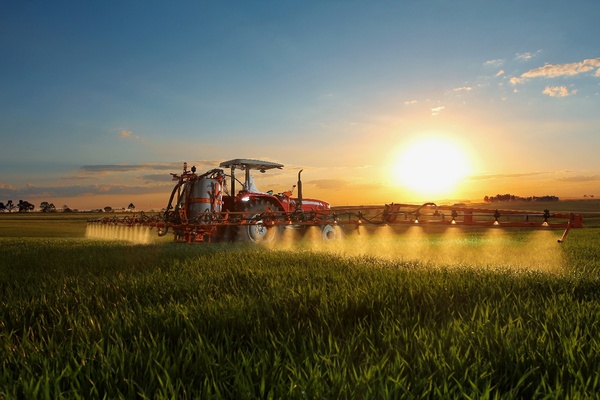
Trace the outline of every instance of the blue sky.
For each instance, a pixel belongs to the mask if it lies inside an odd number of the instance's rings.
[[[133,201],[141,208],[166,206],[171,186],[169,172],[178,172],[184,160],[202,171],[230,158],[261,158],[286,164],[284,172],[260,178],[257,183],[284,190],[293,184],[298,168],[304,168],[305,193],[339,204],[432,200],[404,185],[391,173],[409,142],[432,136],[456,145],[471,167],[446,197],[472,199],[508,192],[523,196],[553,194],[568,198],[600,193],[600,168],[596,153],[600,146],[600,2],[595,0],[557,1],[425,1],[191,2],[8,2],[0,15],[0,201],[25,199],[37,205],[43,200],[78,208],[123,207]],[[450,161],[423,154],[423,163],[444,170]]]

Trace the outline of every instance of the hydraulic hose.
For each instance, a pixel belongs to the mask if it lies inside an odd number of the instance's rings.
[[[168,233],[169,227],[168,225],[169,221],[169,213],[172,208],[173,208],[172,203],[173,200],[177,191],[180,187],[181,185],[181,181],[177,184],[176,184],[171,193],[167,207],[163,215],[163,219],[165,223],[165,226],[164,230],[159,230],[158,232],[158,236],[160,237],[164,236]]]

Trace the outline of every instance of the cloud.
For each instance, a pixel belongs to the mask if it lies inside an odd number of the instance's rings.
[[[595,59],[587,59],[581,62],[572,63],[555,65],[547,64],[543,66],[529,71],[521,75],[523,78],[544,77],[548,78],[550,77],[571,76],[576,75],[600,68],[600,58]]]
[[[119,164],[95,165],[85,165],[80,167],[80,169],[87,173],[104,173],[127,172],[137,171],[154,170],[170,170],[179,171],[182,166],[178,163],[146,163],[144,164],[133,164],[129,165]]]
[[[547,64],[542,67],[535,68],[528,71],[517,77],[510,78],[511,83],[515,84],[522,83],[528,79],[535,78],[553,78],[558,77],[579,75],[587,72],[594,71],[594,76],[600,77],[600,58],[589,59],[579,62],[555,65],[551,64]]]
[[[543,93],[548,95],[551,97],[566,97],[577,92],[577,90],[573,90],[570,94],[566,86],[548,86],[544,89]]]
[[[453,89],[453,91],[457,92],[462,91],[471,91],[472,89],[472,87],[470,86],[466,86],[462,87],[458,87]]]
[[[166,171],[180,173],[183,167],[183,162],[173,162],[171,163],[152,163],[130,164],[110,164],[88,165],[82,165],[79,169],[85,173],[96,174],[123,173],[141,171]],[[198,175],[199,174],[218,167],[223,160],[187,160],[188,170],[193,166],[196,166]],[[168,173],[164,175],[170,178]]]
[[[492,174],[474,175],[467,178],[470,180],[488,180],[497,179],[514,178],[518,178],[534,176],[545,174],[549,172],[529,172],[527,173],[519,173],[497,174]]]
[[[158,174],[151,174],[143,175],[137,178],[143,180],[148,183],[149,182],[159,182],[172,181],[172,176],[170,175],[156,173]]]
[[[438,106],[440,107],[435,107],[431,109],[432,115],[433,116],[437,116],[441,111],[445,109],[445,106]]]
[[[487,66],[492,66],[497,67],[503,64],[504,62],[503,60],[499,59],[495,59],[493,60],[489,60],[484,62],[484,65]]]
[[[49,200],[55,197],[70,197],[81,196],[104,195],[141,195],[159,193],[167,193],[172,189],[172,185],[156,185],[152,186],[132,185],[114,185],[108,184],[86,185],[56,186],[40,187],[29,184],[22,188],[8,193],[4,189],[0,189],[0,197],[6,197],[6,195],[21,197],[26,200],[29,197],[48,197]]]
[[[505,74],[505,71],[501,69],[501,70],[498,71],[495,76],[497,77],[501,76]]]
[[[348,190],[359,193],[367,193],[376,190],[381,189],[382,185],[375,183],[370,183],[350,182],[346,180],[342,179],[320,179],[316,180],[313,180],[306,182],[307,185],[311,185],[318,189],[331,191]]]
[[[416,104],[418,101],[414,99],[413,100],[409,100],[404,102],[404,105],[407,105]]]
[[[586,182],[595,182],[600,181],[600,175],[576,175],[578,176],[564,177],[556,179],[556,181],[563,182],[579,183]]]
[[[125,139],[142,140],[141,136],[137,135],[133,135],[132,131],[121,128],[119,132],[119,136],[121,139]]]
[[[305,183],[315,186],[319,189],[335,190],[339,190],[345,188],[349,186],[349,182],[339,179],[322,179],[318,180],[312,180]]]
[[[490,174],[474,175],[467,178],[472,181],[503,179],[515,179],[533,177],[541,175],[548,175],[548,181],[567,183],[577,183],[596,182],[600,182],[600,174],[564,176],[564,174],[572,173],[572,171],[555,171],[551,172],[545,171],[547,172],[536,172],[516,173],[494,174]],[[563,176],[557,177],[562,174]]]
[[[515,59],[520,60],[529,60],[535,56],[530,53],[531,52],[527,52],[523,53],[517,53]]]
[[[132,133],[133,132],[123,129],[122,129],[119,134],[120,137],[123,138],[127,138],[131,137]]]
[[[67,176],[59,178],[57,178],[61,181],[71,181],[90,180],[99,180],[99,178],[90,176],[82,175],[77,176],[71,175],[72,176]]]

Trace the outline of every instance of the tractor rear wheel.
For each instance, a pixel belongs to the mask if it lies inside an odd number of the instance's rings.
[[[263,200],[251,201],[244,209],[245,215],[243,222],[245,224],[240,226],[238,232],[238,238],[240,241],[257,243],[270,243],[275,241],[278,235],[279,229],[278,225],[270,225],[266,224],[261,216],[269,211],[269,203]]]

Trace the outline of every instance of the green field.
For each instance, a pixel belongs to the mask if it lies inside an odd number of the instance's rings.
[[[555,243],[561,231],[479,229],[466,231],[454,228],[428,233],[418,226],[393,234],[384,230],[351,233],[344,242],[327,245],[306,238],[281,242],[270,249],[231,244],[190,245],[159,241],[144,245],[85,239],[86,220],[98,215],[72,214],[0,214],[0,398],[228,398],[232,399],[495,398],[595,398],[600,390],[600,232],[599,202],[584,201],[550,204],[586,214],[586,228],[573,230],[564,244]]]

